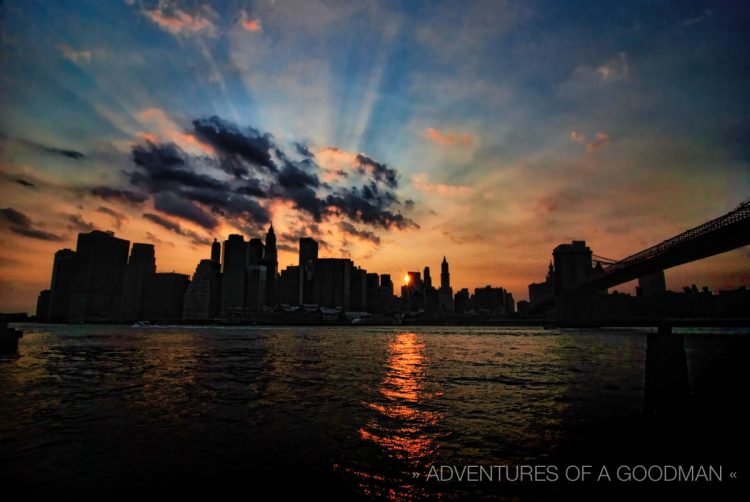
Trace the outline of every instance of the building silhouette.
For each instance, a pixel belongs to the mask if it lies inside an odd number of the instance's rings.
[[[382,311],[381,306],[381,299],[379,279],[379,275],[376,273],[366,273],[366,290],[367,306],[366,310],[371,313],[379,313]]]
[[[302,271],[300,266],[288,266],[280,274],[277,287],[278,295],[278,303],[282,304],[295,305],[302,303],[301,287],[302,281]]]
[[[203,259],[198,265],[185,293],[183,312],[183,318],[189,320],[204,321],[218,318],[221,304],[221,266],[217,261]]]
[[[354,311],[363,311],[367,310],[367,271],[359,267],[355,267],[352,263],[350,274],[350,303],[349,308]]]
[[[120,320],[132,322],[143,319],[144,310],[144,295],[147,279],[156,272],[155,250],[153,244],[133,243],[131,250],[129,260],[124,272],[122,292],[120,304]]]
[[[51,322],[56,322],[60,323],[68,321],[69,317],[71,290],[76,266],[76,253],[70,249],[62,249],[55,253],[50,287],[49,302],[48,309],[44,314],[44,318]]]
[[[348,259],[338,258],[325,258],[316,260],[315,267],[315,273],[313,283],[313,302],[321,306],[339,308],[346,310],[350,309],[351,274],[353,266],[352,261]]]
[[[264,250],[265,246],[262,240],[258,238],[251,238],[247,245],[247,265],[261,265],[264,258]]]
[[[36,317],[37,321],[41,322],[45,322],[49,321],[50,303],[51,290],[47,289],[43,290],[38,294],[36,308]]]
[[[266,235],[264,259],[262,264],[266,267],[266,283],[265,304],[272,307],[278,303],[277,291],[278,271],[278,262],[276,242],[276,238],[272,224],[269,229]]]
[[[263,265],[249,265],[246,270],[246,291],[245,296],[246,300],[244,313],[238,316],[236,314],[229,317],[236,317],[252,319],[256,318],[262,311],[266,303],[266,286],[267,268]]]
[[[318,243],[314,239],[307,237],[299,238],[299,265],[302,274],[300,287],[301,289],[301,298],[300,303],[315,303],[314,294],[314,278],[316,265],[318,258]]]
[[[441,265],[441,280],[439,294],[439,301],[441,308],[445,311],[450,312],[454,311],[453,294],[450,282],[450,278],[449,265],[444,255]]]
[[[211,249],[211,261],[217,263],[221,263],[221,243],[218,242],[216,238],[214,238]]]
[[[95,230],[88,233],[78,234],[74,275],[71,290],[69,320],[73,322],[83,322],[109,320],[115,319],[119,304],[119,300],[122,289],[124,273],[128,257],[129,241],[117,238],[112,233]]]
[[[189,283],[188,275],[171,272],[169,273],[155,273],[147,276],[144,297],[144,311],[143,316],[146,320],[163,322],[181,320],[183,316],[184,297]]]
[[[244,310],[245,306],[247,255],[247,250],[246,243],[243,236],[238,234],[231,234],[225,242],[224,240],[222,285],[221,296],[221,316],[227,317],[230,311]]]
[[[554,267],[550,261],[545,281],[540,283],[533,283],[528,285],[529,302],[532,304],[538,302],[554,295],[555,280]]]

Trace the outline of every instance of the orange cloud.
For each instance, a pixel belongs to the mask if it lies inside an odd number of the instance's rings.
[[[438,144],[445,146],[473,146],[477,143],[478,139],[476,136],[468,133],[446,132],[445,133],[433,128],[427,128],[423,134],[425,138]]]
[[[213,154],[214,150],[212,146],[201,141],[192,134],[184,132],[164,111],[158,108],[148,108],[138,113],[137,117],[144,126],[151,130],[138,132],[137,135],[140,139],[155,143],[165,140],[176,144],[186,150],[200,151],[205,154]]]
[[[412,176],[412,184],[416,189],[429,194],[435,194],[446,197],[468,195],[474,190],[470,187],[463,185],[455,185],[439,183],[433,183],[428,180],[426,173],[420,173]]]
[[[213,12],[209,7],[204,7],[205,15],[199,13],[191,14],[179,9],[167,9],[160,7],[150,10],[144,10],[143,14],[162,29],[169,32],[174,35],[190,35],[204,33],[210,36],[215,36],[217,31],[216,25],[207,15],[213,16]]]
[[[609,141],[609,137],[606,133],[602,132],[598,132],[595,140],[590,143],[586,145],[587,151],[592,152],[600,148],[605,145]]]
[[[571,131],[570,136],[571,141],[579,143],[583,142],[585,138],[583,134],[579,132],[575,131]]]

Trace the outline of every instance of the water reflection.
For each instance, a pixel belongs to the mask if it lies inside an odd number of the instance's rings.
[[[429,361],[425,354],[424,345],[419,336],[413,333],[399,333],[389,343],[385,375],[378,389],[379,397],[375,402],[366,403],[367,407],[377,413],[358,431],[360,439],[377,447],[391,462],[395,460],[400,465],[391,474],[396,478],[388,480],[388,475],[383,473],[354,472],[360,487],[367,496],[397,500],[420,498],[422,490],[411,483],[411,472],[424,472],[425,466],[430,465],[437,449],[437,427],[441,417],[440,413],[430,409],[432,402],[441,393],[430,391],[426,374],[429,368]]]

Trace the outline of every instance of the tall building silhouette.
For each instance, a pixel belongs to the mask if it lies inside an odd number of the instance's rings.
[[[128,256],[129,241],[116,238],[113,233],[95,230],[88,233],[79,233],[77,243],[74,278],[71,290],[70,310],[69,319],[74,322],[101,321],[114,319],[119,306],[119,299],[123,283],[123,278]]]
[[[276,243],[276,238],[272,224],[269,229],[266,235],[265,250],[265,254],[263,263],[266,267],[266,305],[272,306],[278,303],[277,292],[278,268],[278,263]]]
[[[359,267],[355,267],[353,263],[352,265],[350,273],[350,309],[356,311],[362,311],[367,310],[367,271]]]
[[[443,310],[451,312],[455,310],[453,299],[453,294],[450,282],[450,278],[449,265],[444,255],[441,265],[441,281],[439,293],[439,303]]]
[[[302,303],[301,293],[302,273],[300,266],[288,266],[280,274],[277,286],[278,298],[278,303],[284,304],[295,305]]]
[[[381,312],[379,275],[376,273],[367,273],[366,278],[367,311],[373,313],[377,313]]]
[[[45,315],[48,321],[55,322],[67,322],[69,318],[69,314],[71,291],[74,275],[75,275],[76,253],[70,249],[62,249],[55,253],[51,280],[49,300],[49,310]]]
[[[252,238],[247,244],[247,265],[260,265],[264,257],[264,245],[261,239],[257,238]]]
[[[313,302],[326,307],[339,307],[349,311],[350,307],[350,293],[351,283],[352,261],[348,259],[332,258],[326,258],[324,259],[317,259],[315,266],[315,274],[313,282]]]
[[[314,239],[307,237],[302,237],[299,241],[299,265],[302,273],[301,282],[301,303],[315,303],[313,290],[314,286],[314,278],[316,271],[318,256],[318,243]]]
[[[267,268],[263,265],[248,265],[246,272],[246,288],[245,299],[246,297],[245,311],[241,317],[248,318],[255,318],[261,312],[265,302]]]
[[[143,316],[146,320],[157,321],[175,321],[183,318],[184,297],[189,283],[189,275],[170,272],[171,273],[153,273],[147,278],[144,299],[144,312]]]
[[[432,288],[432,283],[429,266],[425,266],[423,270],[423,284],[426,289]]]
[[[45,322],[49,320],[50,302],[50,297],[51,293],[49,289],[41,290],[37,298],[36,311],[36,320],[39,322]]]
[[[211,320],[217,318],[219,314],[221,294],[221,275],[220,264],[213,260],[204,260],[200,261],[196,269],[192,279],[185,293],[183,312],[183,318],[190,320]]]
[[[532,283],[528,285],[529,301],[532,305],[545,299],[554,296],[554,286],[555,282],[554,277],[554,268],[552,263],[550,261],[547,274],[544,282],[538,283]]]
[[[245,309],[247,255],[246,243],[243,236],[238,234],[231,234],[224,243],[224,254],[222,284],[221,301],[221,316],[228,316],[233,309]]]
[[[124,321],[134,321],[143,319],[144,295],[147,279],[156,272],[155,251],[153,244],[134,243],[131,250],[129,260],[124,272],[122,292],[120,304],[120,319]]]
[[[221,264],[221,242],[220,244],[215,237],[211,249],[211,261]]]

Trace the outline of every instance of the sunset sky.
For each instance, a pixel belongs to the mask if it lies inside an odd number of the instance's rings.
[[[296,262],[297,238],[310,235],[321,242],[321,257],[349,257],[369,271],[399,276],[428,265],[437,279],[443,255],[450,261],[453,288],[499,285],[525,300],[527,283],[543,279],[555,244],[584,238],[596,253],[617,260],[728,211],[750,196],[750,10],[746,2],[374,1],[284,0],[201,2],[4,0],[0,8],[0,311],[33,311],[39,289],[48,288],[54,250],[75,246],[76,234],[96,228],[114,231],[119,238],[156,244],[158,270],[192,274],[199,259],[209,257],[211,240],[237,232],[260,238],[272,221],[278,237],[281,268]],[[669,289],[694,283],[718,289],[750,284],[750,250],[744,248],[667,272]]]

